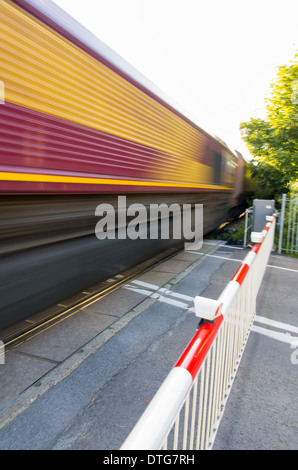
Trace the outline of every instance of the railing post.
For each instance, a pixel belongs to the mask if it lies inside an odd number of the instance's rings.
[[[281,217],[280,222],[279,241],[278,249],[278,253],[281,254],[282,246],[283,233],[284,223],[285,214],[286,198],[286,194],[283,194],[282,197]]]
[[[296,221],[297,207],[298,199],[294,197],[293,198],[293,212],[292,229],[291,248],[291,252],[290,250],[291,255],[294,251],[297,253],[297,237],[295,240],[295,229]]]
[[[244,249],[246,247],[247,243],[247,231],[248,221],[248,217],[249,209],[246,209],[245,214],[245,224],[244,239],[244,244],[243,242]]]
[[[245,223],[244,236],[243,247],[246,248],[248,241],[248,235],[249,231],[252,227],[252,221],[251,216],[253,213],[253,206],[250,207],[245,210]]]

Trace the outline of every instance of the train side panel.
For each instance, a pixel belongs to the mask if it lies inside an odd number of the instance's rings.
[[[2,192],[65,192],[94,192],[124,190],[132,191],[199,190],[231,190],[234,182],[229,178],[223,177],[224,171],[216,161],[215,153],[225,162],[227,152],[221,144],[172,109],[141,86],[137,87],[134,80],[117,73],[113,67],[108,67],[106,60],[94,57],[33,15],[15,3],[31,5],[27,2],[13,2],[5,0],[1,4],[1,29],[3,33],[1,59],[1,77],[5,86],[5,103],[0,110],[2,141],[0,162],[1,168]],[[236,158],[230,155],[231,160]]]

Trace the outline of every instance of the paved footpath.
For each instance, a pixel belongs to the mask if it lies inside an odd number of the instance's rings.
[[[181,253],[151,270],[89,308],[89,314],[113,316],[118,319],[68,359],[44,375],[39,388],[33,385],[0,411],[0,449],[59,449],[82,450],[93,449],[114,450],[119,448],[194,334],[198,323],[193,311],[193,299],[195,295],[217,298],[248,251],[223,245],[213,246],[206,240],[199,254]],[[298,379],[298,347],[294,343],[298,335],[297,295],[298,277],[298,260],[272,253],[257,300],[257,317],[251,333],[215,440],[214,449],[298,449],[298,418],[297,401]],[[36,338],[23,354],[32,355],[40,338]],[[85,353],[84,360],[78,360],[78,356]]]

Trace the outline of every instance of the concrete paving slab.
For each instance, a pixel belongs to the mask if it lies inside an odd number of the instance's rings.
[[[174,260],[190,261],[192,262],[198,259],[201,255],[195,254],[197,253],[192,253],[185,251],[183,251],[174,256],[173,259]]]
[[[175,273],[168,273],[155,271],[151,270],[153,271],[147,272],[139,276],[138,277],[139,280],[150,284],[156,285],[160,287],[163,286],[169,281],[175,277]]]
[[[153,269],[154,272],[159,271],[157,272],[175,273],[179,273],[188,267],[192,262],[192,260],[187,261],[183,260],[171,259],[159,264],[158,266]]]
[[[95,314],[80,311],[65,319],[49,329],[46,335],[42,334],[36,336],[15,349],[16,352],[30,354],[35,356],[60,362],[64,360],[70,355],[76,351],[85,344],[110,325],[116,320],[116,316]]]
[[[109,295],[104,297],[93,303],[89,306],[82,309],[83,311],[96,314],[104,314],[116,316],[122,316],[141,302],[150,294],[146,295],[138,293],[125,290],[122,287],[117,290]]]
[[[56,366],[55,363],[48,361],[41,361],[36,358],[24,355],[19,355],[12,352],[7,352],[5,355],[5,364],[0,364],[0,381],[1,385],[0,390],[0,408],[11,400],[20,393],[40,379],[44,375]],[[36,386],[36,390],[38,390],[38,383]]]

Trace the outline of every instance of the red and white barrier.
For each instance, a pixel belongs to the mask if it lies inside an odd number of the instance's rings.
[[[170,444],[173,449],[207,449],[211,447],[238,367],[244,350],[255,314],[256,298],[273,244],[276,216],[275,214],[261,233],[261,242],[252,248],[217,300],[197,296],[194,301],[196,315],[203,320],[200,327],[136,425],[122,446],[120,450],[151,450],[165,448]]]

